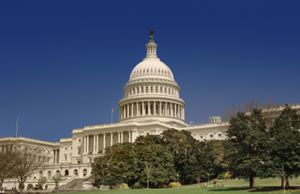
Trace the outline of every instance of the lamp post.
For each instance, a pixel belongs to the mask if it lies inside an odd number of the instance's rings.
[[[207,187],[209,183],[209,175],[211,174],[207,173]]]

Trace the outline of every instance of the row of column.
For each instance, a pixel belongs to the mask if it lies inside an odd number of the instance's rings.
[[[177,90],[174,88],[169,87],[155,86],[141,86],[137,87],[131,88],[127,90],[127,95],[125,96],[129,97],[133,96],[137,94],[148,94],[152,93],[159,94],[165,94],[174,96],[178,97],[178,90]]]
[[[162,116],[173,117],[178,118],[184,120],[185,117],[184,112],[184,106],[180,104],[170,102],[154,101],[147,101],[143,102],[136,102],[125,104],[120,107],[120,119],[125,119],[133,117],[144,116]]]
[[[118,143],[131,142],[135,141],[134,140],[132,131],[127,131],[125,132],[118,132],[104,133],[87,135],[83,137],[83,146],[82,144],[83,150],[83,154],[87,154],[91,153],[95,154],[100,153],[104,151],[106,147],[108,147]]]
[[[59,149],[55,149],[57,150],[54,150],[54,155],[53,162],[54,164],[58,164],[59,162],[59,152],[60,154]]]

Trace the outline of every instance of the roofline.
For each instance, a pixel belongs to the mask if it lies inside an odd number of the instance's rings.
[[[12,142],[16,142],[20,141],[33,143],[45,145],[50,146],[59,146],[59,142],[52,142],[40,140],[30,138],[22,137],[2,137],[4,138],[0,138],[0,143],[9,141]]]

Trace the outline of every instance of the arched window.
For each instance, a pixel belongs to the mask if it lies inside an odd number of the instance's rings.
[[[69,171],[67,170],[65,170],[64,176],[69,176]]]

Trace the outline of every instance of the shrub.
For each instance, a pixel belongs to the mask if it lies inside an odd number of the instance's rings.
[[[43,190],[43,186],[41,184],[37,184],[35,187],[35,190]]]
[[[221,180],[225,179],[225,173],[222,173],[218,174],[217,178]]]
[[[229,173],[231,172],[225,172],[224,175],[224,179],[231,179],[232,177],[233,176]]]
[[[139,182],[135,182],[133,186],[135,190],[136,189],[140,189],[144,188]]]
[[[127,183],[121,183],[119,186],[120,189],[129,189],[129,187]]]
[[[172,188],[176,188],[182,185],[178,182],[171,182],[170,184],[169,182],[169,187]]]
[[[34,186],[32,184],[28,184],[27,186],[27,190],[33,190]]]

